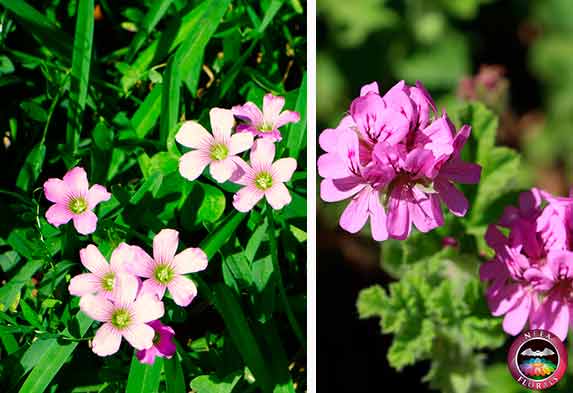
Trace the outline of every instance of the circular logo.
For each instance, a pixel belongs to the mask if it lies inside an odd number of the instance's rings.
[[[565,347],[559,338],[552,333],[545,330],[537,329],[524,332],[515,339],[510,348],[508,355],[508,366],[512,376],[519,383],[525,387],[536,390],[542,390],[547,389],[555,385],[563,376],[567,367],[567,355]]]

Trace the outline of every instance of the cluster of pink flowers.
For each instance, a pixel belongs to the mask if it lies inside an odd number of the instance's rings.
[[[573,198],[557,197],[538,189],[520,194],[519,207],[507,207],[498,225],[490,225],[485,236],[486,242],[495,252],[495,257],[481,266],[480,273],[481,280],[489,282],[486,296],[493,316],[504,316],[503,327],[506,332],[512,335],[518,335],[529,321],[530,329],[543,329],[551,331],[562,340],[566,338],[569,326],[573,318],[573,246],[571,237],[573,226]]]
[[[285,102],[284,98],[268,94],[264,96],[262,112],[255,104],[248,102],[241,106],[236,106],[231,109],[213,108],[210,112],[211,133],[195,121],[186,121],[176,135],[176,141],[192,150],[181,156],[179,170],[182,176],[192,181],[198,178],[208,165],[212,177],[219,183],[230,181],[243,186],[234,196],[233,207],[242,212],[250,211],[264,196],[273,209],[280,209],[291,202],[291,196],[284,184],[290,180],[298,164],[294,158],[282,158],[273,163],[275,155],[275,143],[282,140],[279,128],[288,123],[300,121],[298,113],[290,111],[282,111]],[[250,149],[250,165],[238,155]],[[244,122],[236,126],[235,117]]]
[[[401,81],[381,96],[376,82],[364,86],[359,97],[352,102],[349,112],[335,129],[326,129],[320,135],[319,144],[326,153],[318,158],[318,173],[323,178],[320,188],[321,198],[329,203],[351,198],[340,219],[340,226],[351,234],[360,231],[369,219],[372,236],[377,242],[390,238],[404,240],[410,235],[412,223],[422,232],[426,232],[444,224],[440,202],[444,202],[450,211],[457,216],[464,216],[469,208],[464,194],[455,187],[454,183],[474,184],[480,180],[481,167],[476,164],[465,162],[460,158],[460,153],[470,134],[470,127],[466,125],[458,132],[445,113],[438,115],[434,102],[420,82],[411,87]]]
[[[139,247],[122,243],[114,250],[109,264],[95,245],[89,245],[80,251],[81,262],[88,272],[77,275],[72,278],[69,285],[69,291],[72,295],[81,296],[80,309],[91,318],[102,323],[93,340],[92,351],[100,356],[107,356],[118,352],[123,337],[133,347],[137,350],[137,358],[144,363],[153,363],[156,356],[169,358],[174,355],[176,349],[173,339],[175,332],[168,326],[163,325],[159,320],[164,315],[164,306],[162,300],[167,289],[177,305],[184,307],[189,305],[197,294],[196,285],[184,275],[204,270],[207,266],[207,256],[200,248],[188,248],[177,254],[178,242],[178,232],[171,229],[164,229],[157,234],[153,241],[153,258]]]

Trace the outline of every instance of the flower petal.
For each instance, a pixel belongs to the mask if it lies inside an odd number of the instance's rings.
[[[174,300],[176,304],[182,307],[186,307],[190,304],[197,294],[197,289],[195,284],[189,279],[184,276],[175,276],[172,280],[168,285],[168,289]]]
[[[151,348],[146,349],[137,351],[136,354],[137,359],[143,364],[147,364],[151,365],[154,364],[155,358],[160,355],[158,350],[154,344]]]
[[[214,138],[202,125],[195,121],[185,121],[182,125],[175,137],[176,141],[182,145],[190,148],[197,149],[208,149],[213,142]]]
[[[528,319],[531,307],[531,297],[526,295],[522,297],[521,301],[519,303],[506,313],[503,323],[503,328],[505,332],[514,336],[520,333],[524,327]]]
[[[251,148],[254,141],[252,133],[242,133],[237,133],[233,134],[230,138],[229,149],[229,155],[235,155],[243,152]]]
[[[88,294],[93,294],[101,290],[101,279],[94,274],[90,273],[85,273],[74,276],[71,280],[68,289],[71,295],[78,296],[82,296]]]
[[[347,231],[351,233],[356,233],[362,229],[366,223],[369,217],[368,210],[370,195],[369,190],[364,189],[353,198],[340,217],[340,226]]]
[[[111,198],[111,194],[110,194],[105,187],[98,184],[94,184],[88,191],[86,199],[88,203],[89,209],[93,209],[96,205]]]
[[[385,241],[388,237],[387,222],[387,218],[386,213],[382,205],[380,200],[380,196],[378,192],[374,190],[370,192],[369,203],[368,207],[370,214],[370,223],[372,236],[374,240],[379,241]]]
[[[284,182],[288,182],[291,178],[297,166],[297,162],[296,159],[288,157],[290,158],[283,158],[278,160],[272,164],[272,176],[275,181]]]
[[[245,186],[233,195],[233,205],[238,211],[243,212],[247,212],[251,210],[264,196],[264,192],[254,187],[249,186]]]
[[[112,297],[115,304],[122,307],[127,307],[131,305],[134,301],[136,297],[139,287],[139,281],[134,275],[128,274],[123,273],[116,276],[116,281],[114,285],[113,293]]]
[[[275,146],[273,142],[267,139],[258,139],[254,144],[251,150],[250,158],[251,162],[251,166],[258,169],[271,167],[275,156]]]
[[[274,124],[274,127],[278,129],[286,124],[291,123],[296,123],[301,120],[300,119],[300,114],[297,112],[286,110],[279,115]]]
[[[468,202],[463,193],[460,191],[447,180],[441,178],[441,176],[434,181],[434,186],[439,195],[442,200],[453,214],[457,216],[463,216],[467,213],[468,207]]]
[[[172,263],[175,274],[183,274],[194,273],[206,269],[208,265],[208,261],[207,256],[204,251],[199,248],[187,248],[175,256]]]
[[[265,191],[265,195],[266,199],[273,209],[278,210],[289,204],[292,200],[291,196],[286,186],[282,183],[275,183],[271,188]]]
[[[173,259],[177,251],[179,241],[178,236],[179,235],[178,231],[171,229],[163,229],[154,237],[153,242],[153,252],[154,260],[158,263],[165,263],[169,264]]]
[[[88,210],[83,213],[79,215],[74,215],[73,218],[74,227],[75,227],[78,233],[85,235],[91,234],[95,231],[97,227],[97,223],[98,219],[95,213],[90,210]]]
[[[215,140],[220,141],[225,141],[229,139],[233,128],[235,123],[233,113],[231,110],[219,108],[213,108],[209,111],[211,127]]]
[[[100,356],[108,356],[114,354],[119,350],[121,343],[121,339],[122,335],[115,329],[111,323],[105,323],[98,329],[92,343],[92,351]]]
[[[102,295],[86,294],[80,298],[80,304],[79,302],[80,310],[85,314],[91,318],[97,321],[104,322],[108,322],[111,318],[114,309],[114,305]]]
[[[66,204],[68,200],[68,196],[70,192],[68,185],[63,180],[55,178],[50,178],[45,182],[43,186],[45,197],[50,201],[55,203]]]
[[[151,294],[146,293],[138,296],[132,307],[133,314],[135,319],[137,323],[146,322],[150,322],[157,319],[161,318],[164,314],[164,304],[156,296]]]
[[[236,166],[233,160],[228,156],[226,159],[218,161],[212,161],[210,165],[210,173],[213,178],[219,183],[223,183],[230,179],[233,174],[235,170]]]
[[[137,276],[147,278],[151,277],[156,263],[153,258],[146,253],[143,249],[138,246],[132,246],[132,260],[125,264],[126,270]]]
[[[240,119],[251,123],[257,125],[264,121],[262,112],[253,102],[248,102],[243,105],[236,106],[232,107],[232,111],[234,115]]]
[[[85,268],[99,277],[103,277],[106,273],[110,272],[110,266],[107,262],[105,258],[96,246],[91,244],[84,248],[79,251],[80,259]]]
[[[440,203],[438,195],[433,193],[432,194],[428,194],[416,188],[412,188],[413,199],[409,201],[409,212],[414,224],[420,231],[424,233],[444,224],[444,219],[440,207]]]
[[[182,176],[191,181],[197,179],[202,173],[206,166],[210,163],[211,159],[207,153],[201,150],[194,150],[184,154],[184,155],[180,157],[179,164],[179,171]]]
[[[343,179],[324,179],[320,185],[320,195],[321,199],[327,202],[337,202],[351,197],[363,189],[367,185],[359,182],[359,178],[355,177],[351,177],[342,187],[341,184]]]
[[[73,215],[70,211],[67,206],[60,204],[53,204],[47,211],[45,216],[48,223],[57,227],[68,222],[72,219]]]
[[[122,272],[127,270],[127,265],[133,260],[134,256],[134,252],[133,247],[123,242],[114,249],[110,258],[110,267],[112,271],[117,272]]]
[[[275,124],[285,103],[285,98],[281,96],[275,96],[269,93],[263,97],[263,114],[265,121]]]
[[[453,182],[465,184],[475,184],[479,182],[481,174],[481,166],[477,164],[465,162],[458,158],[454,158],[444,164],[440,170],[440,176],[445,178]]]
[[[63,180],[67,185],[69,189],[71,194],[78,196],[87,194],[89,186],[87,175],[86,171],[81,167],[75,167],[64,175]]]
[[[400,240],[404,240],[409,236],[411,228],[411,218],[409,214],[408,201],[408,191],[406,187],[396,187],[391,193],[389,200],[387,222],[388,230],[390,237]]]
[[[147,294],[155,296],[159,299],[162,299],[165,293],[166,286],[159,283],[153,278],[149,278],[143,282],[140,292],[140,296],[143,294]]]
[[[136,323],[121,331],[121,333],[126,340],[131,344],[131,346],[138,350],[142,350],[150,348],[153,346],[153,340],[155,333],[153,329],[148,325],[144,323]]]

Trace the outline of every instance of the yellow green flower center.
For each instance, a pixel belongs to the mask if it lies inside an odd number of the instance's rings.
[[[171,281],[174,276],[174,274],[173,270],[170,266],[166,265],[159,265],[155,268],[154,275],[153,273],[155,280],[164,285],[168,284]]]
[[[264,191],[270,188],[273,184],[273,179],[270,173],[266,172],[260,172],[255,178],[254,182],[256,187],[261,190]]]
[[[258,129],[259,131],[264,133],[267,132],[272,132],[274,129],[274,127],[272,123],[265,122],[261,124]]]
[[[225,159],[228,155],[229,151],[227,146],[223,144],[216,144],[214,145],[213,145],[210,152],[211,158],[212,159],[217,161]]]
[[[120,330],[124,329],[130,325],[131,320],[131,316],[128,310],[124,309],[116,309],[113,313],[111,319],[111,323],[116,329]]]
[[[109,272],[104,275],[102,279],[102,284],[101,282],[102,287],[105,291],[110,292],[114,289],[115,277],[115,273],[111,272]]]
[[[80,214],[84,212],[88,209],[88,204],[85,198],[81,197],[79,197],[71,199],[68,206],[71,212],[75,214]]]

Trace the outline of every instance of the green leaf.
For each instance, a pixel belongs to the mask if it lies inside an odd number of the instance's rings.
[[[170,135],[174,134],[174,128],[178,122],[179,116],[180,89],[181,83],[180,71],[179,64],[175,61],[176,57],[172,57],[169,61],[165,72],[165,76],[163,81],[162,94],[160,130],[160,142],[162,146],[166,146],[170,141],[172,146],[174,145],[174,137],[172,141],[168,139]]]
[[[256,31],[260,34],[264,32],[268,26],[272,21],[280,9],[284,2],[284,0],[271,0],[271,1],[266,10],[265,9],[265,14],[261,23],[258,27]]]
[[[181,362],[177,356],[175,356],[170,359],[164,359],[165,380],[166,384],[166,393],[186,393],[186,387]]]
[[[128,52],[128,59],[131,60],[144,43],[147,38],[154,30],[157,24],[165,14],[174,0],[159,0],[153,2],[149,11],[145,16],[143,20],[139,25],[139,29],[131,43]]]
[[[68,106],[68,122],[66,132],[66,147],[72,154],[76,153],[77,147],[82,129],[83,118],[83,114],[87,100],[90,72],[94,27],[94,0],[79,0],[74,41],[74,46],[72,62],[70,94],[70,100]]]
[[[160,377],[164,359],[157,357],[152,365],[144,364],[140,363],[134,353],[132,359],[129,374],[127,382],[126,393],[156,393],[158,390],[160,381]]]
[[[198,393],[231,393],[236,384],[240,380],[241,374],[240,372],[235,372],[224,377],[226,378],[221,379],[214,375],[202,375],[195,378],[191,383],[191,388]]]
[[[26,379],[18,393],[41,393],[45,390],[61,368],[71,355],[79,343],[76,341],[61,342],[57,339],[49,339],[50,343],[44,351],[40,359]],[[90,318],[80,312],[76,317],[79,324],[79,332],[82,337],[87,331],[93,322]]]
[[[31,186],[35,184],[41,172],[45,158],[46,152],[46,148],[44,144],[37,144],[29,153],[19,173],[15,184],[21,189],[25,191],[29,191]]]
[[[225,194],[218,188],[201,182],[201,188],[203,191],[203,198],[200,206],[197,212],[197,218],[199,222],[203,222],[214,223],[220,219],[224,212],[226,204]]]
[[[44,328],[37,313],[23,300],[20,301],[20,306],[22,311],[22,315],[26,321],[30,323],[30,325],[31,325],[38,329],[43,330]]]
[[[0,311],[4,311],[14,305],[19,296],[20,291],[26,283],[28,283],[32,277],[39,269],[42,265],[42,261],[32,260],[26,263],[18,272],[16,275],[0,288]]]
[[[228,240],[237,229],[239,225],[246,216],[245,214],[234,210],[225,220],[222,224],[217,227],[208,237],[201,242],[200,247],[207,255],[209,259],[213,257]]]
[[[357,302],[357,307],[360,318],[364,319],[374,317],[382,317],[382,311],[387,303],[387,296],[383,288],[377,285],[361,290]]]
[[[301,151],[306,145],[307,115],[307,77],[305,73],[300,87],[295,109],[300,115],[300,119],[298,123],[291,124],[288,131],[287,146],[289,153],[289,157],[298,158]]]
[[[152,91],[148,94],[143,103],[136,111],[131,120],[132,125],[135,130],[138,137],[142,139],[153,129],[159,117],[161,109],[161,101],[162,90],[161,86],[155,86]]]

